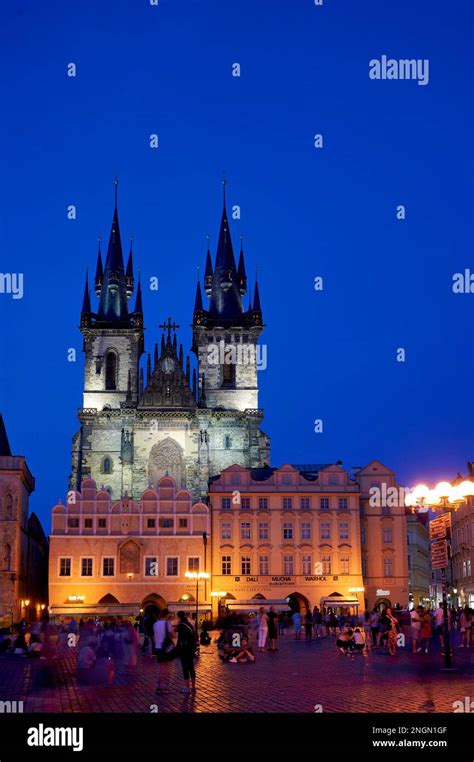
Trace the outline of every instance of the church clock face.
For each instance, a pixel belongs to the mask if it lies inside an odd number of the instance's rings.
[[[165,374],[169,374],[173,372],[175,364],[173,360],[170,358],[166,358],[163,360],[162,367],[163,371]]]

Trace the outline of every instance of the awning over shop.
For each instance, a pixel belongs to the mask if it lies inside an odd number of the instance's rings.
[[[54,616],[116,616],[120,615],[125,616],[137,616],[141,607],[137,604],[113,604],[109,606],[105,605],[86,605],[70,604],[72,605],[50,606],[50,614]]]
[[[321,605],[328,606],[342,606],[346,607],[350,606],[354,607],[360,605],[359,600],[354,598],[336,597],[325,597],[320,600]]]
[[[196,611],[196,604],[191,602],[192,603],[170,603],[167,607],[170,612],[175,612],[182,611],[192,613]],[[212,611],[210,604],[203,603],[198,605],[198,613],[207,613]]]

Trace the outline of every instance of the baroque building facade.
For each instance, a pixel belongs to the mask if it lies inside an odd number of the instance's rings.
[[[178,488],[172,477],[162,477],[155,488],[146,488],[137,500],[126,495],[114,503],[108,491],[98,488],[94,480],[87,478],[81,483],[81,490],[69,493],[66,505],[59,503],[53,508],[49,571],[50,613],[54,616],[136,616],[150,606],[162,609],[166,606],[172,611],[183,610],[196,611],[196,583],[185,576],[187,572],[205,571],[207,566],[207,539],[210,534],[209,508],[202,502],[193,503],[191,492]],[[206,613],[207,584],[202,583],[200,613]]]
[[[200,281],[197,283],[193,319],[193,349],[197,364],[192,372],[189,356],[185,361],[182,344],[178,348],[177,327],[170,319],[163,323],[161,341],[142,359],[145,352],[143,303],[141,282],[135,283],[132,248],[124,267],[116,194],[112,226],[104,264],[99,246],[94,286],[98,304],[94,310],[87,277],[80,320],[85,358],[83,403],[79,413],[79,429],[73,440],[70,491],[79,490],[83,479],[91,478],[109,491],[114,501],[126,494],[137,500],[148,486],[156,487],[159,478],[168,473],[180,488],[189,489],[195,501],[206,497],[209,479],[234,462],[254,468],[269,464],[269,438],[259,429],[264,413],[258,406],[257,344],[263,325],[258,283],[247,310],[242,303],[248,284],[242,247],[237,265],[234,256],[224,192],[224,202],[214,264],[208,249],[203,286],[210,304],[204,306]],[[135,302],[132,310],[131,301],[136,289]]]
[[[33,513],[29,515],[29,498],[35,487],[35,480],[29,469],[24,456],[12,454],[3,419],[0,414],[0,628],[9,627],[24,617],[30,619],[40,618],[42,610],[46,608],[48,597],[47,573],[48,565],[48,542],[37,516]]]
[[[230,608],[248,608],[252,600],[255,608],[262,602],[275,600],[275,608],[289,602],[292,608],[311,609],[314,605],[361,612],[365,609],[385,605],[408,605],[408,578],[405,507],[387,505],[384,496],[389,488],[396,486],[394,473],[377,460],[352,475],[338,464],[297,466],[285,465],[277,469],[270,468],[253,470],[235,466],[226,470],[210,484],[210,503],[212,519],[212,584],[223,593]],[[379,505],[367,506],[375,487],[380,493]]]

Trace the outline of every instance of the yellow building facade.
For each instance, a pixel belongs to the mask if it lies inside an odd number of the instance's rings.
[[[251,470],[236,465],[222,471],[220,477],[212,481],[209,494],[212,519],[212,585],[215,596],[231,610],[244,611],[255,610],[261,605],[274,605],[276,611],[287,607],[304,612],[318,606],[349,609],[353,614],[364,610],[364,598],[361,559],[359,509],[359,486],[340,465],[301,467],[285,465],[277,469],[272,468]]]

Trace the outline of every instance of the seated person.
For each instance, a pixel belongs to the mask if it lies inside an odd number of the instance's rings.
[[[31,637],[30,642],[28,646],[27,655],[33,658],[38,658],[41,656],[42,648],[43,648],[42,643],[38,635],[32,634]]]
[[[342,653],[347,653],[352,652],[354,646],[354,642],[353,633],[352,629],[346,627],[337,637],[336,643]]]
[[[253,653],[253,649],[250,647],[248,639],[246,636],[242,636],[240,648],[235,648],[235,653],[233,657],[228,660],[233,663],[239,662],[241,663],[250,662],[255,662],[255,657]]]
[[[203,646],[209,646],[211,642],[211,638],[208,632],[208,631],[203,629],[201,632],[200,637],[200,644]]]

